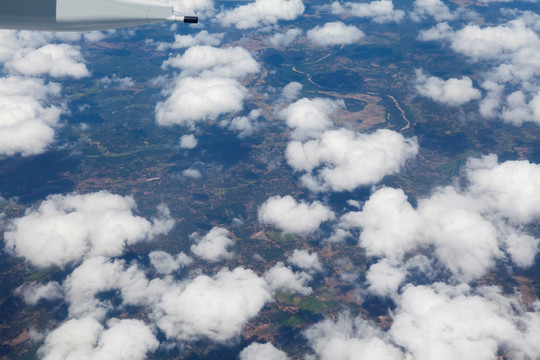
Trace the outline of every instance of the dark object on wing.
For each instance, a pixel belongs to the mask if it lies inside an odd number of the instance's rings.
[[[0,28],[7,29],[28,30],[63,31],[85,31],[110,29],[149,24],[162,21],[192,23],[198,23],[198,18],[194,16],[184,16],[174,11],[172,6],[149,0],[0,0]]]

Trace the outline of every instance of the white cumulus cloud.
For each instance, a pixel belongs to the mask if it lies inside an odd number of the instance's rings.
[[[55,135],[55,129],[60,126],[60,117],[64,110],[62,105],[50,105],[50,101],[60,95],[60,86],[55,83],[46,83],[40,79],[9,76],[0,79],[0,110],[2,114],[0,121],[0,154],[7,155],[21,154],[26,155],[32,155],[44,152],[49,145],[53,143]]]
[[[370,18],[375,22],[380,23],[395,22],[399,22],[406,16],[404,11],[395,9],[392,0],[378,0],[376,1],[372,1],[368,3],[358,3],[346,2],[342,4],[336,1],[331,4],[331,9],[332,13],[338,15],[345,14],[363,18]]]
[[[186,77],[179,77],[176,81],[175,85],[166,101],[157,103],[155,111],[157,123],[162,126],[181,125],[193,128],[197,122],[205,120],[215,120],[219,115],[242,110],[243,106],[243,101],[247,94],[247,90],[236,79],[218,77],[212,78]]]
[[[173,43],[161,42],[157,44],[157,49],[159,50],[188,48],[197,45],[203,45],[216,46],[220,45],[222,40],[224,36],[224,33],[218,33],[210,34],[207,30],[203,30],[198,33],[194,35],[185,35],[175,34]]]
[[[389,130],[379,130],[371,134],[361,134],[345,129],[324,131],[319,138],[305,142],[293,141],[288,144],[286,151],[287,162],[296,171],[307,172],[302,177],[302,183],[312,191],[351,191],[358,187],[370,185],[380,181],[384,176],[398,172],[406,161],[416,156],[419,147],[416,139],[406,139],[399,133]]]
[[[264,277],[269,286],[274,292],[279,290],[291,293],[298,293],[305,296],[310,295],[313,290],[306,284],[312,279],[310,275],[305,272],[294,272],[290,267],[286,267],[282,262],[279,262],[264,274]]]
[[[228,237],[229,233],[228,229],[217,227],[213,227],[206,235],[202,237],[197,233],[193,233],[190,238],[197,243],[192,245],[190,249],[197,256],[208,261],[219,261],[225,259],[230,258],[232,254],[228,250],[234,243],[232,239]]]
[[[479,83],[486,93],[479,103],[479,111],[482,116],[488,118],[498,118],[505,122],[519,126],[526,122],[540,123],[540,88],[539,84],[540,74],[540,40],[537,27],[540,15],[530,12],[508,12],[507,14],[515,17],[507,22],[493,26],[483,26],[475,24],[470,24],[459,29],[455,30],[447,23],[439,23],[435,27],[420,32],[419,39],[426,41],[440,41],[446,44],[458,54],[465,56],[468,60],[483,67],[482,71],[478,76],[483,80]]]
[[[43,267],[54,265],[62,267],[69,263],[78,262],[85,258],[95,256],[120,256],[126,246],[142,241],[151,239],[159,234],[167,233],[175,223],[165,207],[159,208],[161,214],[151,222],[139,216],[135,216],[131,212],[137,207],[132,197],[124,197],[103,191],[97,193],[64,195],[51,195],[36,208],[29,208],[24,216],[11,220],[4,235],[6,249],[12,254],[23,257],[33,265]]]
[[[180,139],[180,147],[186,149],[193,149],[197,146],[198,142],[196,138],[193,134],[188,134],[190,135],[183,135]]]
[[[523,230],[523,226],[540,218],[540,207],[534,197],[540,186],[537,174],[539,167],[526,161],[510,161],[499,164],[494,155],[476,159],[470,159],[464,169],[469,185],[464,188],[450,186],[438,188],[428,197],[419,199],[417,209],[411,206],[402,190],[385,188],[377,190],[364,205],[362,211],[348,213],[342,216],[339,227],[343,229],[362,228],[358,243],[365,249],[367,254],[401,262],[405,256],[421,249],[432,249],[434,256],[448,269],[455,279],[467,282],[479,278],[495,267],[496,260],[508,258],[521,267],[531,266],[538,251],[539,241]]]
[[[159,273],[168,275],[173,272],[178,270],[183,267],[191,264],[194,261],[188,256],[185,253],[181,252],[174,256],[166,252],[157,250],[159,251],[153,251],[149,253],[149,258],[152,265]]]
[[[294,249],[292,256],[287,259],[289,263],[298,267],[311,273],[315,272],[319,272],[323,270],[322,266],[319,260],[318,254],[316,252],[310,253],[306,250],[302,250]]]
[[[313,98],[315,99],[302,98],[279,112],[279,116],[286,120],[287,126],[293,130],[292,137],[300,139],[317,136],[323,131],[327,129],[333,125],[331,118],[339,111],[345,108],[344,100],[334,100],[323,98]],[[297,96],[302,87],[297,85],[299,83],[290,83],[283,90],[284,96],[291,99]]]
[[[344,44],[348,45],[357,42],[365,36],[364,32],[353,25],[345,25],[344,23],[337,21],[339,22],[332,22],[326,23],[322,26],[317,26],[312,29],[307,31],[307,37],[314,45],[323,47],[336,45],[340,44]]]
[[[208,338],[218,342],[224,342],[235,338],[240,335],[246,322],[257,315],[264,305],[272,299],[272,294],[265,281],[250,270],[238,268],[231,271],[223,269],[213,277],[201,275],[180,287],[175,287],[166,291],[156,306],[154,315],[157,325],[165,334],[168,338],[187,341],[204,338]]]
[[[95,359],[144,360],[148,352],[156,350],[159,343],[150,329],[143,321],[127,319],[110,319],[105,327],[93,318],[87,317],[79,319],[72,319],[66,322],[48,334],[38,353],[43,360],[64,360],[73,359],[88,360]]]
[[[413,11],[409,14],[412,19],[417,22],[421,21],[427,17],[433,17],[437,22],[452,20],[456,18],[456,14],[452,13],[446,4],[441,0],[415,0],[413,5],[414,5]]]
[[[471,79],[467,77],[464,77],[460,79],[452,78],[446,80],[433,76],[427,77],[421,69],[416,69],[415,87],[419,94],[425,97],[427,97],[437,102],[453,106],[458,106],[466,103],[470,101],[479,99],[483,96],[480,91],[474,87]]]
[[[249,74],[254,74],[259,72],[260,66],[251,55],[248,51],[240,47],[216,48],[217,47],[197,45],[189,48],[184,54],[170,58],[161,65],[165,68],[169,66],[182,69],[182,76],[192,76],[197,75],[213,77],[241,78]]]
[[[285,47],[293,43],[298,37],[302,35],[303,31],[297,28],[292,28],[283,33],[277,33],[271,36],[268,40],[269,44],[274,47],[278,48],[279,47]]]
[[[278,196],[272,197],[265,201],[260,207],[258,213],[259,221],[264,224],[272,225],[286,232],[302,234],[308,234],[318,229],[321,223],[326,221],[333,220],[335,216],[333,212],[318,201],[309,204],[304,202],[298,202],[288,195],[283,197]]]
[[[254,342],[250,345],[242,350],[239,355],[239,360],[287,360],[288,358],[286,354],[282,351],[278,349],[270,343],[265,343],[263,344]]]
[[[245,29],[268,25],[276,24],[280,20],[293,20],[303,14],[305,9],[302,0],[255,0],[255,2],[240,6],[231,10],[227,10],[217,15],[217,19],[222,25],[227,26],[233,25],[239,29]]]
[[[517,299],[501,295],[497,288],[481,288],[475,292],[466,286],[453,286],[437,283],[430,287],[408,285],[404,292],[395,313],[392,326],[389,332],[393,339],[410,353],[414,359],[422,360],[436,358],[445,360],[461,358],[492,359],[498,357],[500,348],[504,346],[505,352],[509,358],[523,359],[535,357],[540,349],[537,342],[531,340],[534,336],[538,336],[540,320],[537,313],[526,313]]]
[[[322,321],[307,329],[304,334],[313,350],[314,350],[320,360],[341,360],[358,359],[389,360],[403,360],[404,356],[399,348],[388,341],[388,336],[380,330],[373,324],[359,317],[354,319],[347,313],[340,314],[335,322],[329,319]]]

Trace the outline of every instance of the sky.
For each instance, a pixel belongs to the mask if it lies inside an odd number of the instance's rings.
[[[263,83],[273,68],[263,60],[263,49],[287,50],[294,47],[331,54],[348,47],[375,44],[382,25],[393,31],[410,22],[418,29],[415,42],[452,56],[457,65],[441,73],[432,64],[411,61],[402,105],[422,103],[457,117],[462,124],[482,124],[487,129],[530,129],[531,147],[538,146],[540,118],[540,14],[535,1],[481,0],[474,2],[430,0],[305,3],[300,0],[259,0],[225,6],[208,0],[168,1],[184,13],[198,15],[202,22],[184,31],[183,24],[161,25],[169,40],[146,38],[144,47],[164,54],[152,83],[160,95],[151,100],[151,126],[161,133],[182,130],[175,149],[185,154],[205,147],[202,127],[215,126],[215,134],[227,131],[247,142],[279,125],[284,135],[273,146],[298,191],[269,193],[249,209],[256,229],[296,235],[304,245],[267,262],[264,254],[243,254],[234,230],[247,225],[245,219],[236,218],[230,224],[212,221],[180,241],[190,244],[182,251],[168,252],[155,245],[172,234],[180,221],[169,199],[162,200],[149,214],[140,212],[136,194],[116,193],[107,187],[93,192],[54,193],[34,202],[0,198],[21,211],[0,213],[4,255],[19,262],[25,274],[53,267],[65,275],[44,281],[26,281],[10,291],[30,309],[49,304],[64,304],[66,316],[28,330],[39,359],[144,359],[172,348],[185,349],[199,340],[229,348],[245,344],[233,357],[243,360],[326,359],[495,359],[537,359],[540,355],[540,300],[526,300],[522,287],[506,288],[498,276],[503,273],[510,277],[538,264],[540,208],[540,166],[530,157],[533,147],[514,158],[490,151],[456,159],[456,171],[443,181],[419,185],[384,180],[408,172],[413,164],[430,155],[419,133],[383,125],[363,131],[343,97],[308,91],[308,79],[269,86]],[[63,138],[65,129],[77,127],[78,134],[98,125],[78,122],[66,90],[71,84],[96,76],[88,51],[98,44],[121,44],[148,28],[84,33],[55,33],[1,30],[0,35],[0,167],[12,160],[29,158],[68,148],[76,154],[77,144]],[[282,344],[259,339],[241,342],[247,325],[259,319],[283,292],[302,297],[319,296],[320,279],[339,270],[340,280],[352,287],[356,304],[372,298],[392,304],[385,327],[364,313],[343,304],[300,330],[304,352],[291,354]],[[95,80],[104,89],[126,91],[137,85],[136,77],[111,74]],[[333,258],[327,254],[344,245],[366,257],[362,277],[348,257]],[[200,183],[208,177],[203,165],[183,169],[181,178]],[[147,252],[133,259],[126,255],[143,244]],[[347,197],[346,206],[337,206],[330,200],[339,195]],[[118,294],[114,301],[104,296],[105,292]],[[359,191],[367,192],[365,199],[355,198]],[[257,260],[265,266],[249,266]]]

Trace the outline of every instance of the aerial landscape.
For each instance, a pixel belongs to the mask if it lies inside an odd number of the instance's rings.
[[[451,359],[540,359],[540,3],[536,0],[376,0],[372,1],[268,0],[241,1],[163,0],[183,14],[199,16],[199,24],[165,23],[86,33],[0,30],[0,257],[0,359],[238,359],[242,360]]]

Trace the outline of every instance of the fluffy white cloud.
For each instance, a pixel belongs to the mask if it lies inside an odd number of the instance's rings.
[[[303,14],[305,8],[302,0],[256,0],[255,2],[240,6],[234,9],[225,11],[217,15],[217,19],[222,25],[227,26],[233,25],[239,29],[245,29],[268,25],[275,24],[280,20],[293,20]]]
[[[58,41],[58,36],[52,33],[42,33],[22,31],[3,31],[0,35],[0,61],[4,62],[5,69],[14,74],[28,76],[34,76],[49,75],[53,77],[65,77],[82,78],[90,75],[83,58],[79,47],[63,43],[59,44],[53,43]],[[79,40],[81,35],[76,35],[73,40]]]
[[[375,1],[372,1],[368,3],[355,3],[347,2],[342,5],[342,4],[336,1],[331,4],[331,9],[332,13],[337,15],[344,14],[365,18],[370,18],[375,22],[380,23],[395,22],[399,22],[403,19],[405,14],[404,11],[395,9],[392,0],[379,0]]]
[[[53,83],[44,84],[44,80],[9,76],[11,77],[0,78],[0,110],[2,114],[0,121],[0,154],[11,155],[19,153],[23,155],[32,155],[42,153],[54,140],[55,130],[59,125],[60,116],[64,111],[63,106],[49,105],[51,99],[60,96],[60,85]]]
[[[386,175],[397,173],[406,162],[418,154],[418,144],[415,138],[407,139],[397,132],[386,130],[379,130],[371,134],[359,134],[346,129],[324,131],[318,139],[305,142],[293,141],[288,144],[286,151],[287,162],[294,170],[306,172],[302,177],[302,183],[312,191],[350,191],[360,186],[371,185],[381,180]]]
[[[72,272],[64,281],[62,285],[71,318],[81,318],[90,316],[96,319],[105,319],[107,312],[114,307],[108,299],[97,298],[99,293],[120,289],[124,303],[135,305],[148,305],[158,300],[163,291],[161,288],[151,288],[150,284],[146,277],[135,265],[127,267],[125,261],[121,260],[111,261],[104,257],[97,256],[87,259]],[[159,278],[153,283],[159,282]]]
[[[107,76],[99,80],[99,83],[103,85],[104,88],[108,88],[112,86],[116,86],[118,89],[123,90],[127,89],[134,86],[136,84],[135,83],[132,78],[128,77],[118,77],[118,75],[114,73],[111,77]]]
[[[153,251],[149,253],[149,258],[152,265],[159,273],[167,275],[185,266],[189,265],[194,261],[188,256],[182,252],[173,257],[172,255],[166,252],[162,251]]]
[[[387,257],[392,259],[401,260],[406,252],[418,245],[421,240],[418,233],[421,226],[421,217],[413,208],[408,201],[406,196],[401,189],[383,188],[375,192],[365,204],[362,211],[348,213],[341,217],[341,227],[346,229],[357,226],[363,229],[359,239],[359,244],[364,248],[369,256]],[[384,218],[384,226],[380,220]]]
[[[239,355],[239,360],[287,360],[288,358],[286,354],[282,351],[278,349],[270,343],[260,344],[262,343],[253,343],[242,350]]]
[[[391,297],[396,295],[400,284],[404,281],[407,274],[405,270],[400,268],[398,262],[391,261],[387,259],[383,259],[375,264],[371,265],[366,275],[366,281],[368,285],[368,291],[376,295],[384,297],[388,296]]]
[[[282,91],[282,97],[287,101],[292,101],[298,98],[303,87],[304,86],[300,83],[296,82],[291,82],[284,87]]]
[[[385,332],[360,317],[352,318],[348,313],[340,314],[336,322],[328,319],[320,322],[303,332],[319,359],[354,359],[358,358],[381,359],[451,359],[466,358],[487,360],[497,358],[503,352],[507,358],[524,359],[535,358],[540,348],[537,342],[532,339],[540,335],[540,317],[537,312],[527,312],[518,296],[504,296],[497,287],[480,287],[474,290],[464,284],[455,286],[439,283],[428,286],[419,286],[407,285],[400,296],[396,297],[397,307],[393,312],[391,328]]]
[[[487,93],[481,101],[479,110],[481,115],[488,118],[498,118],[508,123],[520,125],[526,122],[533,122],[540,123],[540,88],[539,84],[540,72],[540,38],[537,33],[537,25],[540,15],[530,12],[514,12],[509,14],[513,14],[516,18],[500,25],[490,26],[468,25],[458,30],[454,30],[446,23],[441,23],[431,29],[420,32],[419,39],[427,41],[442,41],[449,44],[450,48],[456,52],[465,56],[474,63],[488,64],[488,71],[484,70],[479,74],[484,80],[481,85]]]
[[[91,75],[83,62],[83,58],[79,49],[71,45],[63,44],[47,44],[37,49],[18,54],[5,64],[6,68],[21,75],[28,75],[32,76],[48,74],[54,77],[68,77],[81,78]]]
[[[298,37],[302,35],[303,31],[297,28],[292,28],[283,33],[277,33],[272,36],[268,39],[269,44],[274,47],[285,47],[289,45],[295,41]]]
[[[198,121],[209,120],[215,120],[219,115],[242,110],[243,106],[243,101],[247,94],[247,90],[236,79],[218,77],[214,78],[184,77],[179,77],[168,98],[163,102],[158,103],[155,110],[157,123],[164,126],[179,125],[187,126],[193,128]]]
[[[438,102],[452,106],[458,106],[473,100],[479,100],[482,96],[480,91],[474,87],[470,78],[464,77],[460,79],[452,78],[446,80],[433,76],[429,77],[425,75],[421,69],[417,69],[416,72],[415,87],[419,94]]]
[[[340,229],[350,229],[356,227],[363,228],[358,242],[368,254],[401,262],[404,256],[420,249],[431,249],[438,260],[460,281],[469,281],[479,278],[495,267],[495,260],[509,257],[517,266],[526,267],[532,265],[538,250],[538,240],[523,231],[522,226],[540,218],[540,208],[535,196],[540,186],[538,179],[539,166],[525,161],[510,161],[498,165],[495,155],[469,161],[465,168],[469,186],[463,189],[450,186],[436,189],[430,197],[419,199],[416,210],[410,205],[402,190],[383,188],[375,192],[365,204],[362,211],[349,213],[341,218]]]
[[[165,92],[169,97],[163,102],[158,103],[155,110],[157,123],[164,126],[176,125],[183,125],[193,128],[198,121],[215,120],[219,115],[242,110],[244,99],[249,91],[237,80],[247,75],[259,72],[260,66],[245,49],[238,47],[233,47],[221,49],[209,46],[195,46],[190,48],[183,54],[169,59],[162,64],[163,69],[170,66],[182,69],[181,73],[176,79],[173,87]],[[245,123],[238,119],[235,124],[239,128],[246,129]]]
[[[451,20],[456,19],[456,15],[452,13],[446,4],[441,0],[414,0],[414,10],[409,14],[412,19],[417,22],[421,21],[427,17],[433,17],[437,22]]]
[[[474,196],[479,198],[491,209],[518,224],[526,224],[540,218],[540,177],[540,165],[531,163],[525,160],[519,161],[509,161],[499,164],[496,155],[490,155],[479,158],[473,158],[468,161],[465,167],[465,172],[470,182],[469,190]]]
[[[89,194],[51,195],[36,208],[28,209],[24,216],[10,221],[8,228],[4,235],[6,249],[14,255],[25,257],[27,261],[36,266],[43,267],[52,265],[63,266],[72,262],[78,262],[85,258],[93,256],[120,256],[126,246],[142,241],[151,239],[159,234],[167,233],[174,224],[166,207],[159,207],[160,216],[151,222],[141,217],[131,214],[137,205],[133,198],[116,195],[103,191]]]
[[[322,26],[317,26],[312,29],[307,31],[307,37],[311,42],[317,46],[325,47],[340,44],[351,44],[357,42],[366,35],[359,29],[353,25],[348,26],[343,23],[338,21],[339,22],[332,22],[326,23]]]
[[[259,72],[260,68],[259,64],[256,62],[248,51],[240,47],[217,48],[210,46],[203,46],[200,45],[191,47],[183,54],[169,59],[163,63],[162,67],[165,68],[169,66],[181,69],[183,76],[189,76],[198,75],[212,77],[241,78],[249,74],[254,74]]]
[[[218,342],[224,342],[235,338],[240,335],[246,322],[257,315],[263,306],[272,299],[272,294],[265,281],[250,270],[238,268],[231,271],[222,270],[212,278],[202,274],[183,286],[172,288],[164,294],[158,303],[155,312],[156,323],[168,338],[180,340],[193,340],[203,338],[208,338]]]
[[[207,30],[203,30],[198,33],[194,35],[185,35],[175,34],[173,43],[161,42],[157,44],[157,50],[175,49],[188,48],[197,45],[203,45],[216,46],[220,45],[222,40],[224,36],[224,33],[220,33],[210,34]]]
[[[49,282],[45,284],[34,283],[30,282],[32,283],[27,283],[17,289],[16,292],[22,294],[24,300],[27,304],[31,305],[35,305],[41,300],[54,300],[63,298],[63,292],[61,287],[59,283],[55,282]]]
[[[192,149],[196,147],[198,143],[198,142],[194,135],[190,134],[188,135],[183,135],[180,139],[180,147],[186,149]]]
[[[244,138],[249,136],[253,134],[257,129],[256,120],[261,116],[262,112],[260,109],[254,109],[246,116],[235,117],[232,119],[225,119],[220,122],[220,126],[225,127],[233,131],[237,132],[240,138]]]
[[[182,175],[189,178],[196,179],[200,179],[202,176],[201,172],[199,170],[195,169],[186,169],[182,171]]]
[[[264,277],[270,288],[274,291],[282,290],[291,293],[298,293],[305,296],[312,294],[312,289],[306,284],[312,279],[310,275],[305,272],[293,272],[291,268],[286,266],[281,262],[279,262],[264,274]]]
[[[192,245],[190,249],[197,256],[205,260],[214,262],[229,258],[233,255],[226,249],[230,247],[235,243],[228,236],[229,232],[226,228],[214,227],[202,238],[198,233],[193,233],[190,237],[197,244]]]
[[[539,44],[540,40],[534,30],[528,27],[526,22],[522,19],[517,19],[502,25],[482,28],[477,25],[470,25],[449,34],[451,42],[451,48],[458,53],[463,54],[475,60],[495,59],[503,55],[513,54],[526,47]]]
[[[331,118],[338,111],[345,108],[344,100],[332,100],[324,98],[313,98],[315,99],[302,98],[279,112],[279,116],[286,120],[288,127],[293,129],[292,136],[297,139],[304,139],[310,137],[318,136],[323,131],[333,125]],[[291,99],[301,90],[301,86],[295,85],[298,83],[290,83],[284,89],[284,96]]]
[[[258,212],[258,217],[260,222],[266,224],[273,225],[286,232],[302,234],[308,234],[317,230],[322,222],[333,220],[335,216],[333,212],[318,201],[309,204],[304,202],[298,202],[288,195],[283,197],[277,196],[270,198],[261,205]]]
[[[113,319],[109,320],[106,328],[93,318],[88,317],[70,320],[48,334],[38,353],[43,360],[63,360],[74,359],[87,360],[96,359],[141,360],[146,358],[147,352],[156,350],[159,343],[148,326],[139,320],[121,319],[123,320]]]
[[[102,257],[95,257],[87,260],[73,271],[63,283],[65,298],[69,306],[69,315],[73,318],[82,318],[90,316],[97,319],[103,318],[109,310],[114,308],[110,301],[99,297],[100,293],[113,290],[119,291],[123,305],[138,306],[149,310],[151,322],[161,329],[170,340],[189,341],[207,338],[219,342],[225,342],[233,339],[240,335],[246,322],[255,317],[264,305],[272,299],[272,293],[266,281],[250,270],[239,268],[233,270],[223,269],[213,276],[200,275],[179,282],[170,276],[149,280],[141,269],[135,264],[128,265],[122,260],[111,261]]]
[[[517,299],[502,296],[497,288],[480,288],[475,294],[466,286],[452,286],[438,283],[431,287],[423,286],[407,286],[394,316],[394,321],[389,332],[393,339],[410,353],[414,359],[422,360],[435,358],[440,359],[472,358],[477,359],[492,359],[497,357],[501,347],[505,349],[505,354],[510,358],[534,358],[540,349],[537,342],[529,340],[539,335],[540,318],[537,313],[526,313]]]
[[[317,252],[310,253],[306,250],[302,250],[294,249],[292,256],[287,259],[289,263],[309,272],[319,272],[323,270],[322,266],[319,260]]]
[[[333,321],[328,319],[318,323],[306,330],[304,335],[320,360],[343,360],[358,359],[389,360],[400,360],[405,358],[397,346],[392,345],[388,340],[388,336],[380,330],[374,325],[359,317],[352,320],[349,314],[339,314],[337,321]]]
[[[53,143],[56,129],[59,125],[60,116],[65,110],[64,106],[57,101],[53,103],[53,99],[59,97],[61,88],[58,84],[50,82],[46,84],[43,80],[31,77],[40,76],[46,76],[58,78],[82,78],[90,75],[83,58],[79,47],[59,42],[78,41],[85,38],[79,34],[60,34],[41,32],[17,31],[9,31],[5,30],[0,33],[0,62],[7,76],[0,79],[0,110],[3,116],[0,122],[0,154],[7,155],[21,154],[26,155],[32,155],[44,152],[49,145]]]

